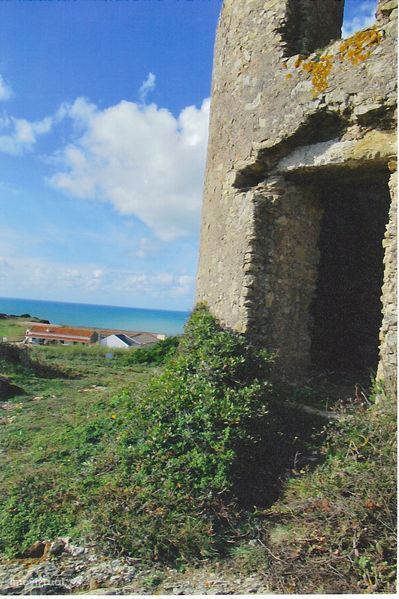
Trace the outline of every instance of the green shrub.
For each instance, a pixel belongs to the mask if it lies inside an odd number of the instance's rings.
[[[109,551],[125,552],[144,558],[167,560],[208,556],[225,550],[231,540],[239,535],[244,522],[242,507],[257,499],[264,503],[271,500],[275,495],[282,469],[295,447],[293,441],[288,453],[283,451],[282,437],[285,429],[283,411],[273,399],[273,390],[269,378],[273,361],[271,355],[251,347],[243,336],[223,329],[204,307],[200,307],[191,316],[180,344],[180,350],[175,359],[168,363],[163,373],[152,381],[147,394],[132,407],[131,421],[120,436],[118,450],[120,464],[119,477],[99,492],[94,523],[99,541],[106,539]]]
[[[166,363],[176,353],[179,342],[179,337],[170,337],[159,341],[155,344],[151,346],[132,350],[123,354],[119,355],[119,360],[126,364],[137,364],[160,365]]]
[[[280,492],[282,482],[296,452],[303,450],[317,424],[302,412],[286,406],[271,384],[272,356],[251,346],[243,336],[224,329],[203,306],[193,313],[175,355],[169,356],[162,372],[147,386],[138,384],[109,398],[93,385],[84,390],[79,414],[66,412],[64,425],[55,429],[51,426],[38,431],[28,444],[29,427],[16,445],[29,448],[29,460],[16,465],[11,459],[4,468],[5,482],[0,487],[0,547],[8,556],[19,552],[38,539],[63,535],[93,537],[99,546],[112,553],[127,553],[146,560],[185,561],[226,553],[231,544],[251,532],[254,520],[253,506],[269,506]],[[62,348],[60,355],[80,364],[75,348]],[[109,367],[98,353],[96,365],[109,378]],[[112,366],[123,371],[121,360],[139,351],[118,355]],[[57,358],[56,349],[45,348],[46,358]],[[16,437],[9,439],[8,448],[15,444]],[[176,344],[174,340],[169,346],[170,354]]]

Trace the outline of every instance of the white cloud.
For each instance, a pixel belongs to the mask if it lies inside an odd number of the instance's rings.
[[[55,117],[46,117],[40,121],[30,122],[24,119],[19,119],[3,115],[0,119],[0,130],[4,131],[0,136],[0,152],[15,155],[23,153],[24,151],[32,149],[39,136],[48,133],[51,129],[55,121]]]
[[[170,293],[173,297],[188,296],[192,293],[194,286],[195,282],[195,278],[191,276],[186,275],[178,276],[176,283],[171,290]]]
[[[161,239],[168,240],[196,232],[199,220],[207,142],[210,100],[204,100],[200,108],[194,106],[186,107],[176,119],[168,110],[155,105],[141,106],[135,103],[123,101],[102,111],[80,97],[67,110],[68,115],[81,131],[80,137],[59,152],[58,159],[64,168],[51,177],[50,184],[78,198],[109,202],[120,214],[134,215],[142,221]]]
[[[150,72],[140,88],[141,104],[124,101],[102,110],[84,98],[78,98],[71,104],[64,104],[52,115],[36,121],[13,117],[4,112],[0,117],[0,152],[18,156],[32,150],[40,137],[50,132],[56,124],[67,118],[72,122],[72,133],[74,141],[63,147],[53,156],[46,160],[59,171],[48,179],[51,185],[78,198],[108,202],[121,215],[133,215],[143,222],[160,239],[168,241],[184,236],[196,233],[198,229],[207,143],[210,100],[206,98],[200,107],[188,106],[176,117],[167,109],[145,104],[146,96],[155,88],[156,76]],[[0,76],[0,100],[12,93]],[[137,255],[144,256],[148,251],[144,242]]]
[[[114,272],[109,275],[112,284],[117,284],[122,291],[130,293],[142,293],[147,294],[153,297],[178,297],[183,296],[190,297],[193,293],[195,281],[195,277],[188,275],[178,275],[171,273],[165,272],[145,274],[139,273],[126,272]]]
[[[64,104],[52,115],[36,121],[13,117],[4,112],[0,117],[0,152],[18,156],[33,149],[40,136],[47,134],[62,120],[69,119],[72,124],[72,141],[46,160],[58,171],[48,179],[51,185],[78,198],[108,202],[121,215],[133,215],[144,223],[160,239],[168,241],[184,236],[196,233],[198,229],[207,143],[210,100],[206,98],[200,107],[188,106],[176,117],[167,109],[145,104],[147,94],[155,88],[156,76],[150,72],[140,88],[141,104],[124,101],[102,110],[84,98],[78,98],[71,104]],[[0,75],[0,99],[11,93]],[[150,252],[144,241],[137,254],[142,257]]]
[[[62,297],[73,297],[74,292],[79,291],[79,298],[101,297],[109,298],[113,301],[129,300],[139,304],[143,297],[147,300],[181,297],[191,300],[194,288],[195,277],[166,272],[150,273],[143,273],[122,269],[108,269],[86,264],[76,266],[54,262],[43,259],[27,257],[0,257],[0,278],[3,282],[4,292],[10,294],[16,293],[25,294],[29,293],[33,296],[41,296],[44,289],[50,289]]]
[[[377,6],[377,0],[366,0],[358,5],[356,9],[357,14],[349,20],[344,21],[342,29],[342,37],[345,38],[349,37],[355,32],[365,28],[371,25],[375,22],[375,14]]]
[[[139,96],[142,103],[145,103],[147,97],[150,92],[154,91],[154,90],[156,86],[156,76],[151,72],[149,72],[147,77],[145,81],[144,81],[139,89]]]
[[[5,279],[8,277],[9,273],[12,269],[12,267],[9,262],[5,257],[1,256],[0,257],[0,281],[1,279]]]
[[[0,101],[6,101],[10,99],[13,95],[13,93],[11,88],[5,81],[1,74],[0,77]]]

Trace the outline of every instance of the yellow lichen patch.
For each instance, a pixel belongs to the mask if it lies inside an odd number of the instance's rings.
[[[355,65],[367,59],[370,55],[372,51],[380,42],[382,38],[381,32],[374,28],[370,28],[356,33],[352,36],[342,42],[339,49],[340,51],[340,59],[342,63],[346,59]]]
[[[382,39],[382,33],[374,27],[356,33],[346,40],[343,40],[339,47],[339,53],[335,58],[342,62],[349,60],[351,64],[356,65],[366,60]],[[311,79],[313,86],[313,94],[315,97],[327,89],[329,82],[329,76],[333,67],[334,56],[329,54],[322,54],[313,58],[305,59],[300,56],[294,62],[293,67],[296,69],[300,68],[307,73],[311,75]],[[285,78],[289,79],[291,78],[288,73]]]
[[[311,74],[311,79],[313,86],[313,95],[317,95],[325,90],[328,86],[328,78],[333,66],[332,57],[331,55],[323,55],[317,60],[297,61],[304,71]]]
[[[294,67],[297,68],[302,64],[303,60],[301,57],[298,57],[294,64]]]

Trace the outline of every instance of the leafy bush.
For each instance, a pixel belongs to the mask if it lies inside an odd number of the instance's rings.
[[[257,499],[264,503],[274,498],[279,476],[288,454],[281,451],[284,426],[283,411],[273,399],[273,390],[269,378],[273,360],[265,350],[257,351],[240,335],[223,329],[204,307],[199,307],[191,316],[180,344],[180,351],[159,377],[153,380],[146,394],[132,409],[131,421],[119,439],[118,451],[120,463],[119,476],[99,493],[97,501],[98,511],[93,520],[99,542],[107,542],[109,551],[127,552],[136,556],[166,560],[209,556],[223,551],[233,539],[240,535],[240,528],[244,523],[242,508],[244,504]]]
[[[137,364],[160,365],[166,363],[176,353],[179,343],[179,337],[170,337],[159,341],[155,344],[151,346],[132,350],[123,354],[119,355],[119,360],[126,364]]]
[[[127,553],[146,560],[183,561],[225,553],[230,546],[244,535],[253,535],[253,506],[269,506],[278,496],[287,468],[292,465],[295,453],[304,449],[317,423],[303,412],[287,406],[271,384],[272,356],[251,346],[243,336],[224,329],[203,306],[193,313],[174,357],[169,357],[162,373],[147,386],[138,384],[109,398],[93,385],[87,389],[76,388],[86,392],[66,416],[64,424],[55,430],[51,424],[30,437],[30,428],[8,440],[7,447],[28,448],[29,459],[18,464],[10,460],[3,469],[4,483],[0,485],[0,549],[10,556],[22,551],[35,540],[62,535],[94,538],[99,546],[113,553]],[[93,358],[97,355],[97,368],[105,370],[102,376],[110,377],[109,367],[99,354],[89,354]],[[63,347],[59,354],[80,363],[75,352]],[[111,365],[123,371],[122,353]],[[45,348],[46,357],[56,359],[55,349]],[[168,348],[173,351],[174,340]]]

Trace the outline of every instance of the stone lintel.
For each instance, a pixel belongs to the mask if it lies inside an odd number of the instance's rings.
[[[343,141],[339,139],[335,139],[324,142],[303,146],[295,149],[292,153],[285,157],[277,164],[276,172],[283,174],[311,172],[318,170],[327,170],[342,167],[353,169],[360,167],[369,167],[373,169],[386,165],[396,152],[396,134],[391,131],[384,131],[375,130],[367,132],[361,139]]]

